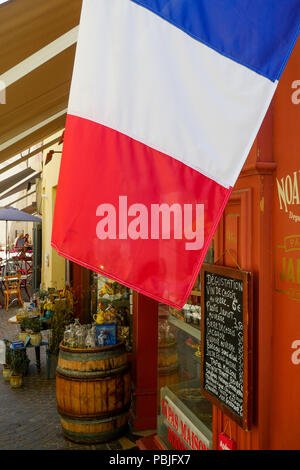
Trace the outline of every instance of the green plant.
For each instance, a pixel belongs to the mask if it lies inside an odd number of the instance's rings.
[[[6,357],[5,362],[6,360],[6,364],[10,369],[11,355],[10,342],[8,340],[4,340],[6,349]]]
[[[32,331],[34,333],[39,333],[41,330],[41,322],[39,318],[33,318],[27,317],[21,320],[21,330],[25,331],[28,330]]]
[[[31,323],[30,328],[33,333],[39,333],[41,330],[41,322],[39,318],[35,318],[37,319],[31,319]]]
[[[27,376],[26,375],[28,374],[29,366],[30,361],[27,355],[26,350],[22,350],[24,351],[20,351],[23,356],[23,375]]]
[[[70,324],[73,319],[73,311],[71,302],[67,299],[61,299],[54,302],[54,311],[53,315],[50,320],[49,346],[49,352],[54,355],[58,356],[60,343],[62,342],[66,325]]]
[[[20,323],[21,331],[27,331],[25,330],[29,329],[30,322],[30,318],[26,317],[22,319]]]
[[[30,362],[27,356],[25,351],[21,350],[13,350],[11,351],[10,352],[10,369],[12,373],[12,375],[26,375],[27,371],[28,371],[29,363]]]

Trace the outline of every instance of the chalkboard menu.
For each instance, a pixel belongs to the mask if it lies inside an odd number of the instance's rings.
[[[250,273],[243,271],[216,265],[204,264],[201,271],[202,349],[202,393],[224,412],[245,429],[249,429],[251,416],[251,343],[252,327],[249,314],[250,288]]]

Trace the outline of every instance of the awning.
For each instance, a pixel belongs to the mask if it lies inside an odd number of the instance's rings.
[[[12,201],[11,201],[6,205],[3,207],[6,208],[12,206],[18,202],[19,202],[35,194],[36,196],[36,188],[34,188],[31,192],[27,192],[26,194],[22,196],[17,198],[16,200]],[[1,202],[0,200],[0,205],[2,205]]]
[[[32,215],[36,213],[37,209],[37,207],[36,202],[33,202],[32,204],[22,209],[22,211]]]
[[[27,168],[27,169],[21,171],[7,178],[3,181],[0,182],[0,195],[5,191],[10,188],[11,188],[21,181],[32,175],[32,174],[36,172],[31,168]]]
[[[64,128],[71,80],[82,0],[53,0],[49,1],[33,0],[14,0],[0,5],[0,88],[6,86],[6,104],[0,104],[0,163],[16,155],[60,130]]]
[[[38,172],[31,169],[27,169],[8,178],[1,183],[0,184],[0,199],[5,199],[11,195],[27,189],[36,183],[36,178],[39,178],[41,172]]]

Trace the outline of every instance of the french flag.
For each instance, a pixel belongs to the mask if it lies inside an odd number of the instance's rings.
[[[83,4],[66,127],[53,226],[52,245],[60,255],[166,304],[181,308],[187,300],[229,197],[269,106],[286,63],[299,34],[300,0],[83,0]],[[159,228],[154,226],[159,219]]]

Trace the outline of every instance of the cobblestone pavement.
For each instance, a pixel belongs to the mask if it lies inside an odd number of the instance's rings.
[[[55,386],[55,379],[46,379],[46,359],[45,348],[41,348],[41,374],[37,373],[35,365],[35,354],[34,349],[27,350],[30,361],[29,374],[24,379],[24,386],[20,389],[11,389],[9,382],[4,381],[1,370],[0,385],[0,450],[104,450],[113,450],[134,449],[136,440],[143,436],[154,433],[150,431],[132,434],[129,430],[124,437],[118,440],[103,444],[86,446],[72,443],[68,441],[63,437],[56,407]],[[0,339],[5,338],[11,340],[15,338],[19,331],[19,326],[8,324],[8,319],[16,314],[17,309],[9,308],[8,312],[0,308]],[[43,339],[47,341],[47,332],[43,332]]]

